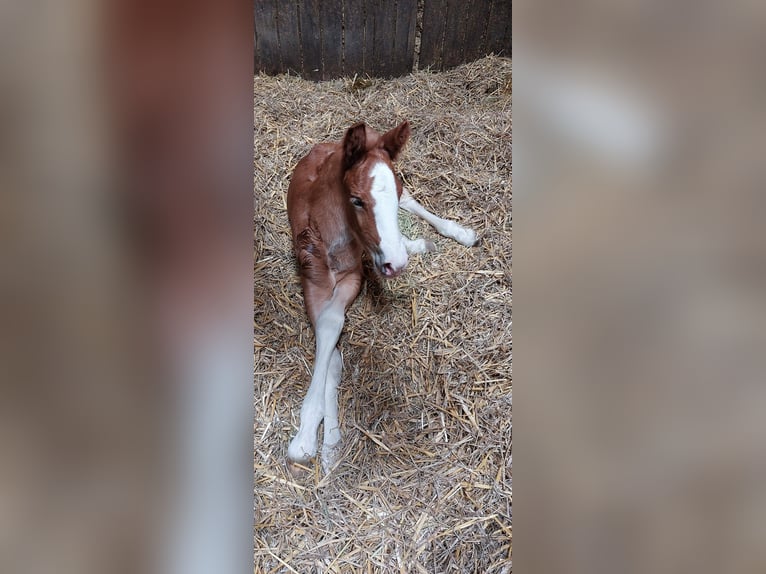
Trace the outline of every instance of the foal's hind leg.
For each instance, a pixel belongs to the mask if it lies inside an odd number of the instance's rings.
[[[470,247],[476,244],[478,240],[476,232],[471,229],[464,227],[453,221],[441,218],[431,213],[413,198],[405,188],[402,193],[399,204],[401,208],[418,216],[434,227],[439,234],[452,239],[465,246]],[[407,247],[409,253],[421,253],[429,250],[427,243],[419,244],[420,240],[408,240]],[[412,247],[413,251],[409,251]]]

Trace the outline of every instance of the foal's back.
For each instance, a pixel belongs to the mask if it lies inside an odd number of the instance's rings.
[[[290,180],[287,196],[288,215],[294,243],[298,234],[310,225],[310,219],[316,220],[320,215],[324,220],[336,212],[341,200],[342,171],[340,157],[341,147],[338,142],[317,144],[309,153],[298,162]]]

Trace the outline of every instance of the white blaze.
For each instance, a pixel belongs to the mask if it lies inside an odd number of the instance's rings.
[[[399,229],[398,220],[398,210],[399,204],[394,174],[385,163],[380,162],[375,164],[371,171],[372,185],[371,194],[375,203],[373,210],[376,225],[380,239],[380,249],[383,254],[383,263],[389,263],[396,269],[400,269],[407,265],[408,257],[404,241]]]

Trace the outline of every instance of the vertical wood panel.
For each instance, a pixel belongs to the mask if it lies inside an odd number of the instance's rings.
[[[512,4],[511,0],[493,0],[492,5],[492,11],[487,33],[487,40],[486,53],[492,52],[510,56],[511,48],[511,32]]]
[[[322,45],[322,79],[328,79],[336,78],[342,75],[342,16],[343,0],[322,0],[320,8],[320,18]]]
[[[365,0],[345,0],[345,7],[344,11],[345,27],[344,66],[344,75],[351,76],[363,73],[365,68],[365,12],[366,4]]]
[[[299,22],[297,8],[297,3],[293,0],[281,0],[279,4],[278,22],[282,64],[282,68],[281,72],[287,72],[302,75],[303,71],[302,58],[302,50],[300,42],[299,27]],[[255,0],[257,5],[262,0]]]
[[[299,5],[300,36],[301,40],[303,57],[303,77],[308,79],[317,80],[321,79],[322,61],[322,53],[319,12],[318,0],[303,0]]]
[[[254,73],[257,74],[261,69],[261,63],[260,52],[258,44],[258,39],[257,30],[255,25],[253,29],[254,45]]]
[[[376,4],[375,0],[371,0],[365,4],[365,48],[364,59],[365,65],[363,71],[365,74],[372,75],[372,70],[374,70],[378,63],[376,59],[375,47],[376,15]]]
[[[465,0],[445,0],[446,7],[445,36],[442,54],[442,66],[449,68],[458,65],[462,62],[463,54],[463,43],[465,36],[465,30],[464,9],[466,4]]]
[[[465,40],[464,45],[463,60],[467,62],[472,61],[481,57],[485,54],[486,38],[487,29],[490,17],[491,2],[488,0],[470,0],[470,4],[468,4],[465,22]]]
[[[414,58],[414,44],[416,28],[417,10],[417,0],[398,0],[396,15],[396,32],[394,41],[392,67],[391,71],[394,76],[404,75],[410,72],[412,69]]]
[[[256,59],[258,63],[257,71],[262,71],[268,74],[274,74],[280,72],[282,67],[280,59],[277,26],[277,6],[278,0],[255,0],[255,34],[256,42],[255,49],[258,55]]]
[[[442,44],[444,31],[446,0],[424,0],[423,28],[421,38],[420,63],[421,68],[431,66],[437,69],[441,67],[442,63]]]
[[[391,77],[393,53],[395,20],[396,16],[394,9],[394,0],[380,0],[376,2],[369,2],[367,6],[367,38],[372,34],[373,41],[367,43],[367,55],[371,57],[367,67],[367,72],[371,75],[383,77]]]

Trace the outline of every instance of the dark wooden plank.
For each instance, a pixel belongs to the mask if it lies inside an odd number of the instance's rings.
[[[363,75],[365,68],[365,20],[366,0],[345,0],[344,9],[345,32],[344,49],[344,75],[352,77],[356,74]]]
[[[465,34],[463,58],[464,62],[470,62],[486,55],[486,36],[490,15],[491,4],[490,0],[471,0],[467,7],[465,29]]]
[[[511,0],[508,0],[508,7],[506,19],[506,30],[500,46],[500,54],[507,57],[512,57],[512,11]]]
[[[303,73],[302,50],[300,40],[299,23],[297,5],[295,1],[287,1],[283,0],[279,2],[278,22],[279,30],[282,71],[300,75]],[[261,0],[255,0],[257,5]]]
[[[442,64],[442,46],[444,35],[445,14],[446,4],[447,0],[424,0],[423,25],[419,61],[419,67],[422,69],[430,66],[435,69],[440,69]]]
[[[511,34],[512,4],[511,0],[493,0],[492,4],[490,20],[487,31],[487,40],[486,53],[492,52],[508,56],[511,56]]]
[[[298,4],[298,9],[300,25],[300,35],[302,47],[303,59],[303,77],[307,79],[317,80],[321,79],[322,59],[322,53],[319,12],[318,0],[301,0]]]
[[[396,14],[395,32],[392,61],[391,72],[394,76],[399,76],[404,75],[412,71],[414,56],[414,45],[417,15],[417,0],[398,0]]]
[[[394,31],[396,16],[394,9],[395,0],[380,0],[376,2],[367,2],[366,32],[368,40],[366,44],[366,67],[370,75],[381,77],[391,77],[394,39]],[[368,41],[372,36],[372,42]]]
[[[341,76],[343,71],[342,64],[343,22],[342,18],[343,0],[322,0],[320,14],[322,53],[322,79],[333,79]]]
[[[278,0],[256,0],[254,8],[255,43],[256,60],[257,64],[256,72],[264,72],[268,74],[274,74],[281,71],[279,41],[277,23],[277,8]]]
[[[258,39],[257,30],[254,23],[253,33],[254,43],[253,47],[254,51],[254,73],[257,74],[261,69],[261,65],[260,52],[258,48]],[[255,11],[254,13],[254,21],[255,19]]]
[[[446,13],[444,39],[442,58],[442,63],[444,68],[450,68],[463,63],[463,51],[465,36],[465,8],[466,4],[465,0],[446,0]]]

